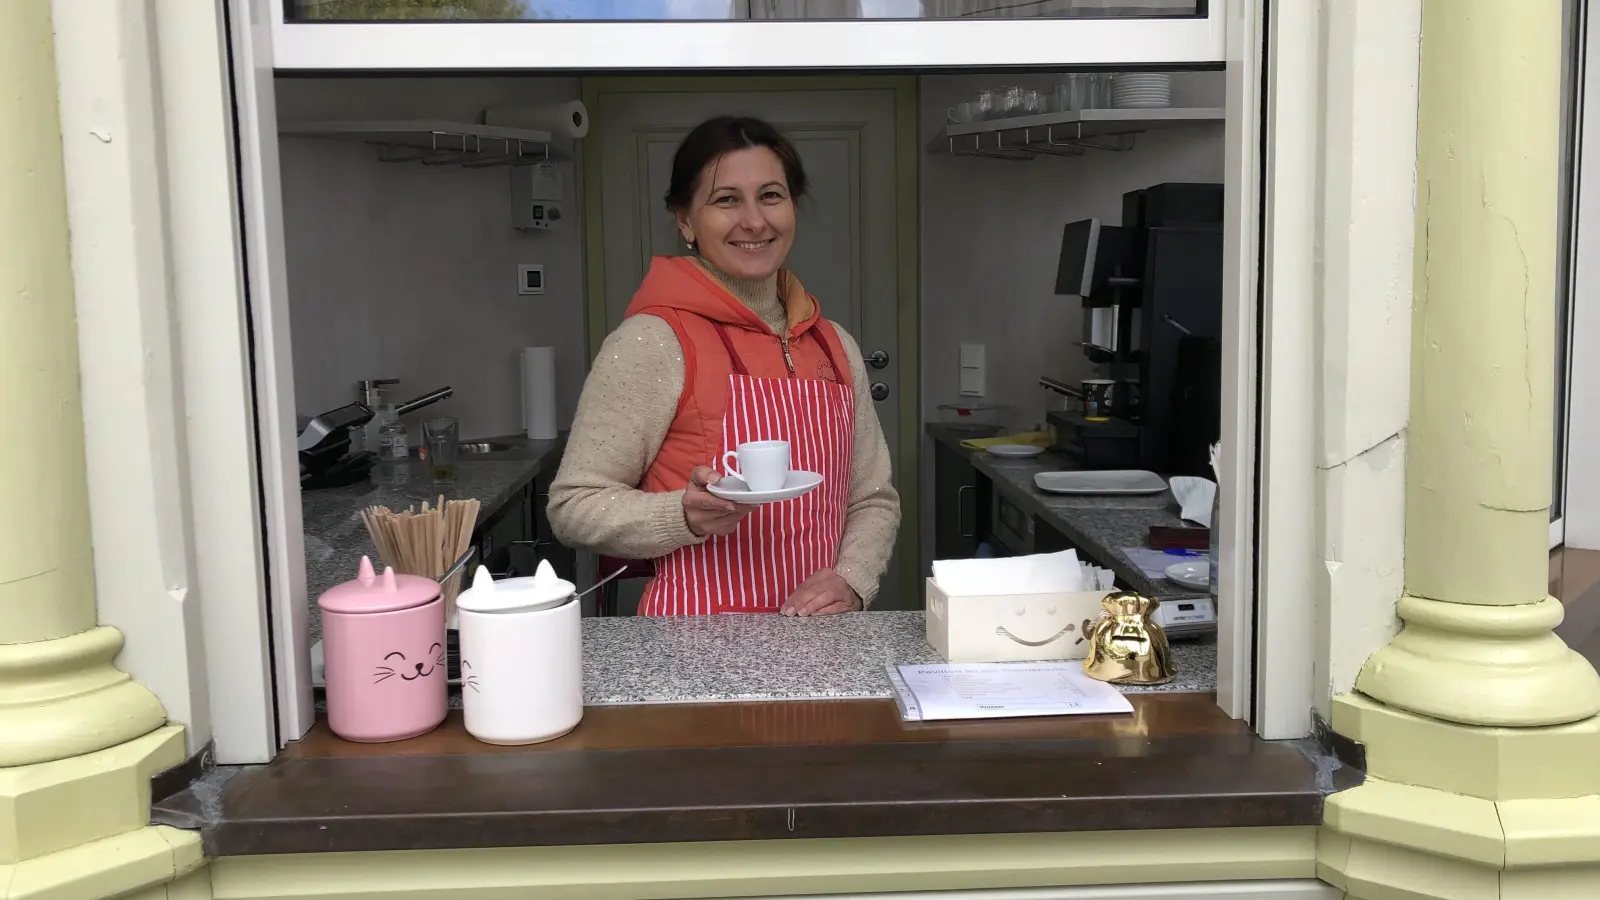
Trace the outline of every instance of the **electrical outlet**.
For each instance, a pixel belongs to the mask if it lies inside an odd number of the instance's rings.
[[[545,291],[544,273],[542,264],[526,264],[518,266],[518,295],[543,295]]]

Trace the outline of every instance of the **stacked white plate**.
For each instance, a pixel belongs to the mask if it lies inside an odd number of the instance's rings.
[[[1130,73],[1115,75],[1112,87],[1112,108],[1132,109],[1149,108],[1165,108],[1171,106],[1171,88],[1170,75],[1166,73]]]

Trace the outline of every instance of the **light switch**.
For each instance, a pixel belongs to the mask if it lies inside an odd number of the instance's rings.
[[[959,391],[961,396],[982,397],[986,392],[985,346],[981,344],[961,344],[959,352],[960,373],[959,378]]]

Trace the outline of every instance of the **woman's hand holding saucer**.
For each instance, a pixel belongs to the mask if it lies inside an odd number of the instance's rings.
[[[836,614],[861,610],[864,604],[846,581],[831,568],[824,568],[816,572],[799,585],[780,610],[783,615],[804,617]]]
[[[685,520],[691,532],[698,537],[721,536],[733,533],[741,520],[753,510],[753,506],[742,505],[717,497],[706,490],[706,486],[716,483],[720,477],[711,467],[701,466],[693,470],[683,496]]]

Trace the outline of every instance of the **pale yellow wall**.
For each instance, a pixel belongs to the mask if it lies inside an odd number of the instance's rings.
[[[0,130],[19,139],[0,141],[0,409],[5,409],[9,437],[0,441],[0,494],[6,505],[0,520],[0,644],[31,642],[73,635],[96,625],[88,498],[84,473],[83,430],[64,179],[60,148],[49,3],[38,0],[18,0],[6,3],[0,23]]]

